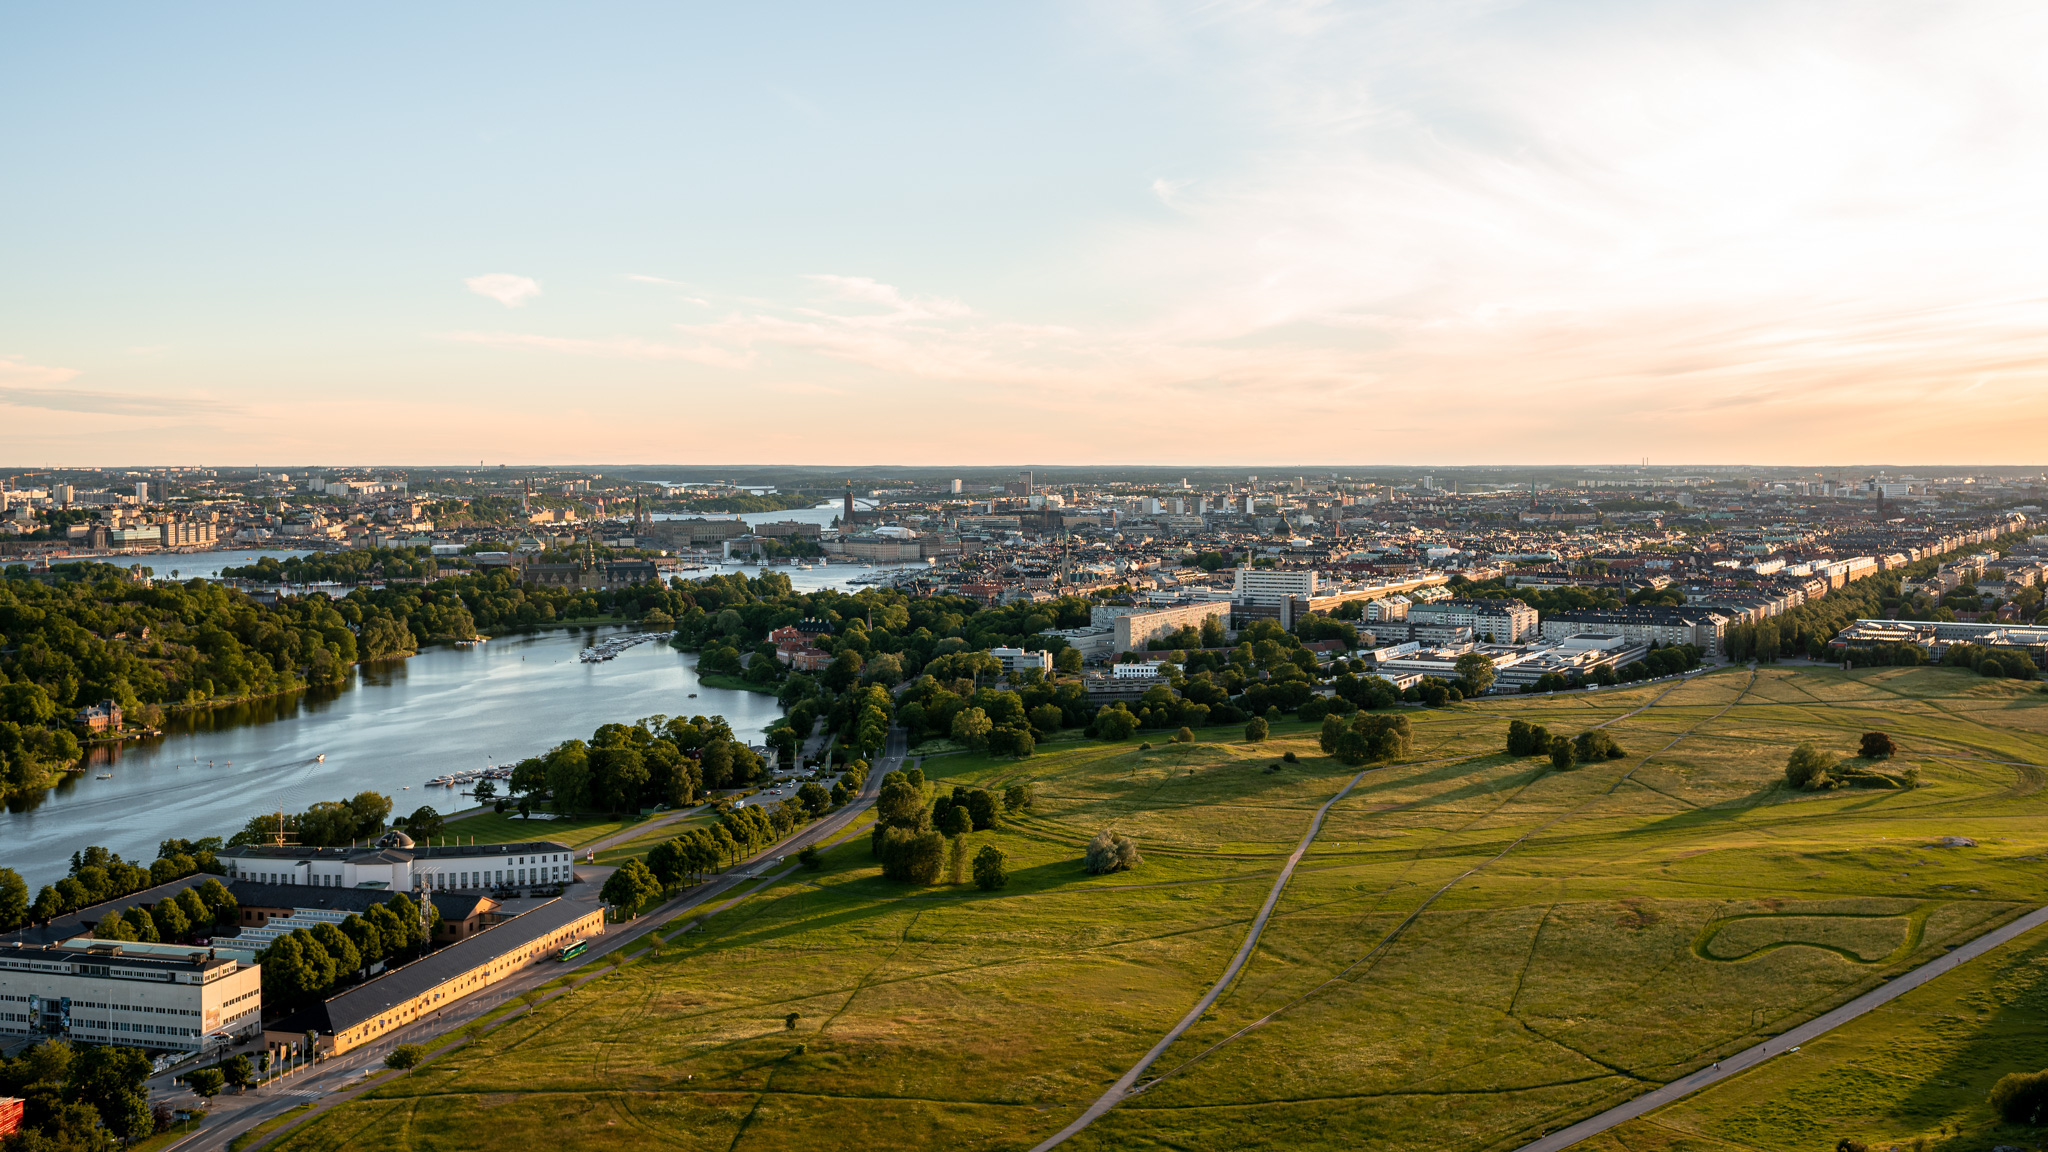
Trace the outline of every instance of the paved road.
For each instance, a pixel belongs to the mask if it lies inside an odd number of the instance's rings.
[[[587,972],[604,957],[693,912],[703,911],[684,930],[789,876],[801,866],[782,858],[845,833],[876,801],[884,775],[901,767],[906,754],[906,733],[892,729],[883,753],[875,759],[856,799],[729,870],[626,924],[610,926],[581,959],[565,966],[537,965],[375,1043],[316,1065],[313,1069],[240,1095],[221,1095],[214,1103],[212,1119],[199,1131],[162,1152],[221,1152],[235,1136],[311,1099],[322,1101],[314,1114],[355,1097],[381,1079],[383,1057],[397,1044],[425,1042],[450,1031],[561,975]],[[197,1103],[188,1090],[155,1084],[159,1097],[179,1106]],[[571,889],[579,898],[595,899],[593,884]],[[294,1124],[245,1151],[254,1152],[298,1124]]]
[[[1042,1152],[1055,1147],[1088,1126],[1130,1094],[1137,1080],[1213,1004],[1248,961],[1292,873],[1319,831],[1331,807],[1349,793],[1371,769],[1366,769],[1355,775],[1341,790],[1318,809],[1310,827],[1288,858],[1253,923],[1247,936],[1225,971],[1193,1008],[1149,1051],[1076,1119],[1058,1132],[1034,1147],[1031,1152]]]
[[[1569,1127],[1522,1146],[1517,1152],[1556,1152],[1800,1046],[2048,922],[2048,907],[2044,907],[1979,937],[1896,978],[1834,1010],[1703,1069]]]

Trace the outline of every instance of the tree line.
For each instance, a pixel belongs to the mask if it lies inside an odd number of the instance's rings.
[[[94,939],[151,943],[180,943],[214,935],[216,928],[237,930],[239,905],[232,893],[217,879],[209,878],[197,886],[187,888],[152,905],[139,904],[105,916],[92,927]]]
[[[42,887],[32,902],[28,899],[26,883],[15,869],[0,867],[0,931],[9,931],[31,923],[45,923],[66,914],[205,871],[219,871],[214,854],[222,845],[218,837],[193,841],[173,838],[161,842],[157,858],[147,867],[123,859],[119,854],[95,845],[74,853],[66,877]]]
[[[107,1146],[109,1137],[131,1143],[167,1129],[173,1120],[168,1105],[151,1106],[146,1086],[152,1064],[142,1051],[127,1046],[93,1045],[75,1049],[67,1041],[52,1039],[37,1043],[12,1060],[0,1061],[0,1096],[14,1096],[23,1099],[22,1128],[5,1142],[8,1152],[97,1152]]]
[[[695,804],[706,792],[749,786],[763,777],[767,767],[762,757],[734,735],[723,716],[666,717],[657,715],[631,724],[609,723],[596,728],[589,741],[571,739],[542,755],[522,760],[514,767],[508,783],[523,812],[544,800],[559,813],[632,811],[658,805],[684,807]]]
[[[300,928],[276,938],[256,956],[262,968],[264,1007],[290,1008],[326,998],[340,986],[363,977],[374,964],[408,960],[424,953],[440,923],[439,910],[428,903],[432,924],[423,930],[420,920],[421,906],[401,892],[359,914],[351,914],[339,924],[322,923],[309,930]]]

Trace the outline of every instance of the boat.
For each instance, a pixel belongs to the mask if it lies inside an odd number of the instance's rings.
[[[324,762],[325,758],[324,754],[318,754],[315,758],[315,762]]]
[[[111,773],[101,773],[96,776],[96,779],[105,780],[113,778]]]

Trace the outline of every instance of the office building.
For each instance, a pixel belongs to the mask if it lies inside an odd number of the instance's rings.
[[[81,1042],[139,1047],[147,1051],[196,1052],[217,1032],[240,1037],[260,1028],[261,972],[251,953],[240,949],[95,940],[82,935],[59,943],[32,945],[17,941],[0,949],[0,1037],[53,1036]]]
[[[1641,606],[1602,610],[1586,609],[1554,613],[1542,619],[1539,630],[1542,639],[1556,641],[1583,633],[1607,633],[1645,644],[1654,642],[1660,645],[1689,644],[1696,646],[1704,657],[1718,657],[1722,651],[1722,638],[1729,618],[1718,612],[1701,609],[1660,606]]]
[[[1451,598],[1438,601],[1411,605],[1406,616],[1411,625],[1432,625],[1471,628],[1476,635],[1498,644],[1517,644],[1536,635],[1539,625],[1539,612],[1518,600],[1473,599]]]
[[[1028,669],[1049,672],[1052,666],[1052,654],[1045,651],[1028,651],[1018,648],[996,647],[990,649],[990,655],[999,661],[1005,674],[1011,674]]]

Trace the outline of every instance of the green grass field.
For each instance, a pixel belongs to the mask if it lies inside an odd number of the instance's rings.
[[[2048,699],[2020,684],[1938,669],[1767,670],[1552,698],[1505,698],[1415,714],[1412,756],[1368,771],[1330,813],[1245,970],[1209,1013],[1151,1068],[1152,1082],[1071,1142],[1072,1148],[1508,1149],[1792,1026],[2043,901],[2048,802],[2038,764],[2048,755]],[[949,1148],[1025,1149],[1067,1122],[1171,1027],[1221,972],[1313,812],[1357,773],[1319,754],[1309,725],[1285,724],[1260,747],[1216,729],[1189,747],[1056,743],[1026,762],[957,754],[926,763],[940,785],[1034,783],[1038,803],[1000,831],[974,834],[1010,854],[1012,882],[997,894],[944,884],[917,890],[882,881],[861,837],[832,851],[826,868],[775,887],[599,982],[289,1136],[282,1148],[484,1148],[527,1134],[556,1148],[834,1149],[881,1141]],[[1950,1104],[1979,1115],[1986,1076],[2048,1062],[2048,1039],[2005,1051],[1994,1033],[2012,1014],[1994,1006],[1922,1034],[1876,1033],[1844,1048],[1845,1066],[1896,1067],[1894,1091],[1858,1088],[1852,1101],[1917,1101],[1940,1086],[1901,1085],[1976,1060]],[[1796,1095],[1711,1105],[1776,1065],[1704,1095],[1692,1127],[1665,1120],[1604,1148],[1829,1148],[1798,1124],[1775,1136],[1767,1107],[1830,1109]],[[1777,784],[1788,747],[1808,739],[1846,755],[1873,728],[1893,733],[1925,787],[1791,794]],[[1570,732],[1605,721],[1631,755],[1565,772],[1498,753],[1510,717]],[[1079,867],[1083,843],[1104,826],[1135,837],[1146,860],[1137,870],[1096,878]],[[1942,836],[1972,836],[1977,848],[1937,847]]]
[[[603,816],[578,817],[559,819],[522,819],[516,811],[497,813],[487,811],[447,822],[445,832],[450,837],[473,838],[478,844],[552,840],[577,848],[619,832],[642,819],[621,820]]]

